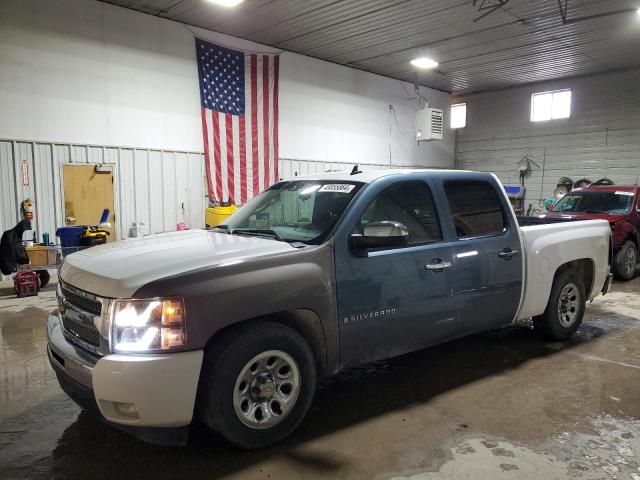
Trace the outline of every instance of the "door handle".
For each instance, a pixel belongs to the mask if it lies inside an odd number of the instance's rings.
[[[497,254],[499,257],[504,259],[505,260],[509,260],[514,257],[518,255],[519,253],[518,251],[512,250],[508,248]]]
[[[425,269],[429,271],[432,271],[439,272],[446,268],[449,268],[453,266],[452,262],[448,261],[443,261],[439,259],[434,259],[432,263],[425,265]]]

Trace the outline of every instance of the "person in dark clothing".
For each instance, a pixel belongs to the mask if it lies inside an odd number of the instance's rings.
[[[17,266],[21,264],[30,263],[22,242],[22,237],[24,232],[31,229],[31,222],[25,218],[13,228],[4,232],[0,240],[0,270],[4,275],[9,275],[17,270]]]
[[[4,232],[0,240],[0,271],[5,275],[9,275],[16,272],[18,265],[29,264],[29,259],[22,242],[23,233],[28,230],[32,230],[31,223],[28,219],[24,219],[17,224],[14,228]],[[48,270],[38,270],[37,272],[41,288],[48,284],[50,277]]]

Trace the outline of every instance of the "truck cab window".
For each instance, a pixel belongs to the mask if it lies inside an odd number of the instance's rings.
[[[252,233],[249,230],[273,230],[282,240],[309,243],[318,243],[325,237],[363,184],[356,182],[349,182],[293,180],[277,183],[254,198],[230,217],[225,223],[230,230],[244,230],[244,234]]]
[[[444,187],[455,226],[456,236],[460,238],[502,234],[507,228],[504,211],[498,193],[492,185],[486,182],[448,181]]]
[[[409,232],[409,244],[413,245],[441,240],[442,235],[432,195],[427,185],[419,181],[401,182],[386,189],[368,206],[361,218],[361,224],[364,229],[369,223],[383,221],[395,221],[404,224]]]

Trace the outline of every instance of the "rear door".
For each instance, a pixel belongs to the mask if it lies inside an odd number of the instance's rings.
[[[452,238],[453,260],[455,273],[452,286],[452,301],[461,308],[462,322],[467,333],[477,332],[507,324],[513,320],[520,302],[523,284],[523,254],[516,220],[498,183],[492,175],[462,174],[447,178],[447,174],[438,177],[439,190],[450,213],[448,227]]]

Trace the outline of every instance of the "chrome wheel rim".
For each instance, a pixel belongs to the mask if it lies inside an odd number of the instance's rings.
[[[636,254],[633,248],[628,248],[625,254],[624,264],[625,272],[626,274],[630,275],[634,273],[636,268]]]
[[[234,386],[233,401],[234,410],[239,420],[245,425],[253,429],[265,429],[273,427],[283,421],[290,413],[294,407],[300,392],[300,373],[296,361],[288,354],[279,350],[269,350],[255,356],[246,363],[238,376]]]
[[[577,319],[581,301],[579,289],[574,283],[569,283],[564,286],[559,297],[558,306],[558,318],[561,325],[566,328],[571,327],[575,323]]]

